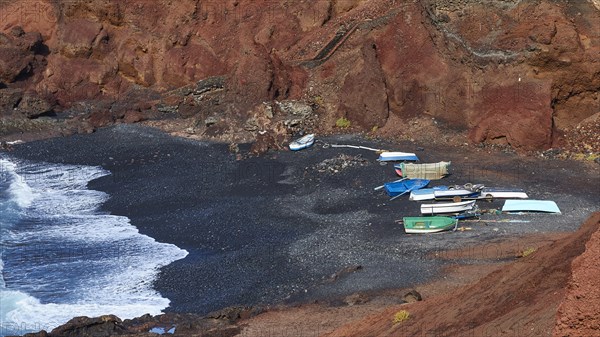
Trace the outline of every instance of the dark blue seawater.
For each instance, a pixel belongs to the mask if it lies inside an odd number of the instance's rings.
[[[100,167],[81,166],[26,162],[0,156],[0,336],[18,334],[44,329],[50,330],[76,316],[93,316],[115,314],[123,319],[136,317],[147,313],[158,314],[169,305],[169,300],[163,297],[151,287],[160,267],[187,256],[187,252],[173,245],[161,243],[139,233],[126,217],[110,215],[100,211],[100,206],[110,197],[105,193],[87,189],[87,182],[111,174]]]

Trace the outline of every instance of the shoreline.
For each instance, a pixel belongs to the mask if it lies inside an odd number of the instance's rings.
[[[480,154],[468,149],[425,148],[421,155],[425,161],[453,159],[454,174],[438,183],[449,184],[464,181],[464,175],[486,182],[523,183],[533,196],[558,196],[565,215],[559,217],[531,216],[535,229],[522,225],[482,226],[481,230],[437,236],[417,237],[403,235],[393,221],[404,213],[415,212],[419,205],[406,200],[390,203],[385,196],[371,192],[372,187],[395,178],[389,166],[380,167],[365,151],[314,148],[296,153],[277,152],[261,157],[237,161],[224,144],[211,144],[172,137],[159,131],[137,126],[120,126],[102,130],[94,134],[47,140],[15,146],[14,154],[19,158],[103,166],[114,174],[90,183],[88,187],[109,193],[112,197],[102,208],[114,214],[128,216],[139,231],[161,242],[173,243],[191,253],[189,257],[162,268],[154,287],[173,304],[166,312],[194,312],[204,314],[234,305],[266,305],[277,303],[309,302],[320,299],[346,296],[365,290],[395,289],[400,284],[407,286],[421,283],[436,276],[444,264],[429,259],[426,253],[487,240],[510,239],[513,235],[539,232],[575,230],[587,212],[597,206],[594,201],[592,173],[578,167],[569,173],[567,163],[555,161],[552,167],[539,167],[534,159],[508,154],[486,155],[487,162],[479,168],[474,166]],[[371,163],[365,166],[349,168],[337,174],[324,174],[312,169],[316,164],[341,153],[361,156]],[[347,135],[328,138],[332,141],[371,145],[375,143]],[[556,194],[569,184],[569,176],[576,181],[577,196]],[[358,266],[363,267],[355,272],[347,272],[328,283],[332,275]],[[225,293],[219,301],[207,300],[205,296],[212,293]],[[416,148],[416,144],[405,143],[396,146],[406,150]],[[401,266],[403,280],[397,280]],[[548,224],[548,219],[557,220],[556,224]],[[501,171],[513,166],[511,173]],[[521,166],[515,172],[513,163]],[[190,289],[197,294],[190,297]],[[254,224],[247,229],[249,220]]]

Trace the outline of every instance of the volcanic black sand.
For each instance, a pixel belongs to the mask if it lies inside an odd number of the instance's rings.
[[[423,162],[452,161],[451,176],[430,185],[474,182],[492,186],[525,188],[531,198],[555,200],[563,212],[563,215],[486,215],[487,223],[464,223],[473,230],[427,235],[406,235],[395,219],[419,214],[419,204],[408,201],[406,197],[391,201],[382,191],[374,192],[372,187],[397,179],[391,165],[380,165],[374,152],[354,149],[324,148],[318,144],[300,152],[274,152],[261,157],[237,161],[226,145],[175,138],[153,129],[123,125],[101,130],[92,134],[46,140],[17,145],[11,155],[23,159],[71,164],[100,165],[113,174],[91,182],[88,187],[109,193],[111,197],[103,208],[113,214],[128,216],[141,233],[190,251],[188,257],[163,268],[154,284],[156,289],[172,301],[167,311],[205,313],[231,305],[259,305],[333,298],[359,291],[372,291],[414,285],[436,276],[443,262],[429,258],[431,252],[478,243],[495,242],[534,232],[573,231],[594,210],[599,210],[600,184],[599,169],[597,164],[520,157],[516,155],[469,147],[453,148],[431,148],[424,144],[393,144],[369,141],[356,136],[339,136],[323,139],[330,143],[362,145],[417,153]],[[360,155],[369,161],[365,166],[349,167],[334,173],[320,173],[313,166],[324,160],[343,154]],[[481,209],[500,207],[502,202],[479,202]],[[498,222],[498,220],[524,220],[529,222]]]

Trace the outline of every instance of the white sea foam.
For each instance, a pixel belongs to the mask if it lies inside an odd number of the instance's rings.
[[[98,167],[19,162],[0,159],[3,175],[11,179],[1,212],[13,212],[7,206],[18,208],[19,219],[11,222],[4,214],[0,219],[1,231],[0,242],[3,253],[0,257],[0,274],[10,278],[0,277],[0,328],[0,335],[21,334],[29,331],[53,328],[76,316],[96,316],[113,313],[123,319],[136,317],[148,313],[156,315],[169,305],[169,301],[152,288],[152,283],[156,277],[159,268],[186,256],[187,252],[173,245],[156,242],[153,238],[140,234],[127,217],[110,215],[100,212],[99,207],[110,197],[105,193],[87,189],[87,182],[111,173]],[[66,246],[70,247],[72,253],[65,257],[55,253]],[[32,249],[37,251],[37,261],[29,255]],[[56,298],[56,293],[64,294],[64,298]]]
[[[12,183],[8,189],[8,193],[9,193],[13,201],[17,203],[18,207],[22,208],[26,208],[31,205],[35,197],[35,196],[30,186],[27,185],[18,175],[15,170],[16,169],[16,165],[8,160],[0,159],[0,169],[5,177],[5,179],[11,179]]]

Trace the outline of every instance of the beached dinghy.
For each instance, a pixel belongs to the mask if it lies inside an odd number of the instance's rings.
[[[437,200],[452,200],[455,202],[459,202],[465,199],[478,199],[481,195],[480,193],[484,186],[483,184],[475,184],[467,183],[469,184],[451,186],[446,190],[434,191],[434,198]]]
[[[403,225],[406,233],[430,233],[439,232],[456,228],[458,220],[450,217],[434,216],[428,217],[403,217]]]
[[[431,181],[423,179],[407,179],[393,182],[385,183],[384,187],[387,193],[391,197],[396,197],[421,188],[425,187]]]
[[[480,192],[466,189],[450,189],[444,190],[434,191],[434,198],[437,200],[452,200],[459,201],[463,199],[468,199],[477,198],[480,196]]]
[[[308,134],[303,137],[292,142],[291,142],[289,146],[290,150],[295,151],[301,150],[309,147],[313,145],[315,139],[314,134]]]
[[[557,205],[554,201],[542,200],[506,200],[504,205],[502,209],[503,212],[537,212],[552,213],[556,213],[560,214],[561,212]]]
[[[417,161],[419,160],[415,153],[395,152],[382,152],[379,157],[378,161]]]
[[[527,199],[528,195],[522,189],[506,188],[490,188],[485,187],[481,191],[479,198],[484,199]]]
[[[437,163],[420,164],[406,163],[402,163],[394,165],[395,170],[398,175],[405,178],[418,179],[425,179],[434,180],[441,179],[447,175],[448,175],[448,169],[451,163],[452,162],[439,162]]]
[[[425,188],[417,190],[411,191],[409,198],[409,200],[414,201],[418,201],[431,200],[435,199],[435,197],[434,192],[437,191],[448,190],[448,186],[434,186],[436,187],[429,188]]]
[[[458,213],[472,210],[475,205],[475,200],[470,201],[466,201],[453,203],[446,203],[424,204],[421,205],[421,213],[425,215],[428,214]]]

